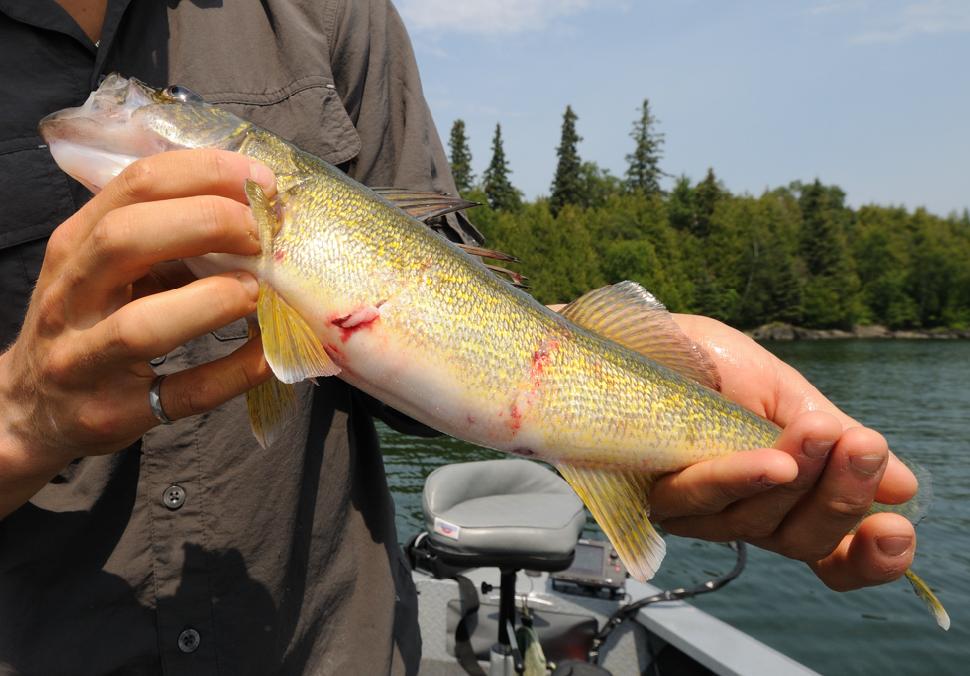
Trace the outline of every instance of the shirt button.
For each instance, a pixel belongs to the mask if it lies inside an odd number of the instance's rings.
[[[186,653],[191,653],[197,650],[200,644],[200,635],[197,630],[190,628],[184,630],[179,634],[178,641],[178,647],[181,652]]]
[[[178,485],[172,484],[163,493],[162,501],[165,506],[172,510],[177,510],[184,504],[186,497],[186,493],[185,489]]]

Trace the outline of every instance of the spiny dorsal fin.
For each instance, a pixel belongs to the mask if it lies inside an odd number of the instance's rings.
[[[636,282],[625,281],[589,292],[561,310],[561,314],[576,324],[640,353],[661,364],[716,391],[720,391],[720,378],[716,367],[706,352],[687,337],[673,320],[663,304]]]
[[[457,246],[469,254],[480,257],[510,262],[519,262],[519,258],[503,252],[474,245],[459,243],[453,243]]]
[[[484,265],[490,270],[502,279],[517,288],[528,289],[529,287],[527,283],[528,278],[520,273],[506,268],[489,264]]]
[[[653,577],[665,556],[665,544],[649,520],[649,490],[653,481],[653,476],[629,470],[617,470],[585,468],[563,463],[555,467],[582,500],[613,545],[626,568],[634,578],[644,582]]]
[[[477,206],[479,203],[466,200],[460,197],[437,192],[423,191],[415,191],[398,188],[386,187],[370,188],[384,198],[416,219],[423,221],[460,210]]]
[[[450,242],[470,254],[478,257],[511,262],[518,262],[517,258],[509,254],[480,246],[483,239],[476,227],[459,211],[480,205],[479,203],[466,200],[457,196],[429,191],[415,191],[398,188],[384,187],[375,187],[371,189],[395,206],[444,235],[441,216],[453,213],[458,222],[458,228],[452,227],[450,232],[455,233],[467,241],[458,243],[446,236]],[[493,265],[485,265],[500,278],[519,288],[527,288],[524,276],[517,272]]]

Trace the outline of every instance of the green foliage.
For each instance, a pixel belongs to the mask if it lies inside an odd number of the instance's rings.
[[[576,130],[577,117],[571,107],[567,105],[563,118],[560,144],[557,150],[558,162],[551,189],[550,206],[551,211],[555,216],[566,204],[581,205],[586,205],[587,197],[583,190],[584,186],[582,174],[582,166],[577,147],[581,139]]]
[[[521,206],[521,194],[511,183],[509,178],[510,170],[505,156],[501,132],[501,126],[497,123],[492,144],[492,156],[491,161],[483,176],[483,188],[489,205],[494,209],[498,210],[515,211]]]
[[[918,210],[873,206],[849,209],[842,189],[821,182],[795,183],[756,195],[732,195],[710,169],[697,185],[682,175],[668,194],[652,190],[631,190],[629,184],[590,162],[580,162],[576,149],[575,115],[567,107],[553,197],[522,204],[519,193],[509,183],[500,130],[497,126],[492,159],[481,190],[471,190],[466,198],[488,203],[472,215],[492,247],[517,255],[522,262],[513,266],[529,277],[532,294],[545,303],[566,302],[593,288],[631,278],[651,291],[672,310],[710,315],[741,329],[778,321],[819,328],[878,323],[893,328],[970,327],[970,214],[966,210],[943,218]]]
[[[474,182],[474,176],[471,165],[472,157],[468,144],[464,120],[456,119],[452,125],[449,142],[451,171],[459,194],[464,195],[470,191]]]
[[[657,121],[650,111],[648,99],[644,99],[640,111],[640,117],[634,123],[634,127],[630,135],[635,140],[635,147],[634,152],[625,156],[628,163],[626,175],[626,187],[633,192],[640,192],[648,195],[660,192],[660,180],[663,174],[659,166],[659,162],[662,156],[662,147],[665,135],[654,130]]]

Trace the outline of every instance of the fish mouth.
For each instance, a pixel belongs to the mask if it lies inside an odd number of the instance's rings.
[[[118,74],[110,74],[81,106],[61,110],[43,118],[39,124],[39,131],[59,166],[93,192],[97,192],[112,178],[137,159],[170,149],[171,144],[139,121],[139,112],[158,102],[159,91],[134,78],[126,78]]]

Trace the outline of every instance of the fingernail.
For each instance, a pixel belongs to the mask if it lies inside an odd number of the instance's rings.
[[[259,287],[258,279],[247,273],[238,273],[237,278],[249,294],[254,297],[258,295]]]
[[[854,455],[849,458],[850,463],[855,470],[860,473],[867,476],[873,476],[882,468],[886,460],[886,456],[879,454],[869,454],[865,455]]]
[[[275,174],[265,165],[258,162],[250,162],[250,178],[260,184],[264,189],[275,190]]]
[[[805,456],[814,459],[821,459],[828,455],[834,445],[834,441],[828,440],[807,439],[803,442],[802,451]]]
[[[909,536],[887,536],[878,538],[876,541],[878,547],[881,552],[889,556],[899,556],[906,552],[912,545],[912,538]]]

